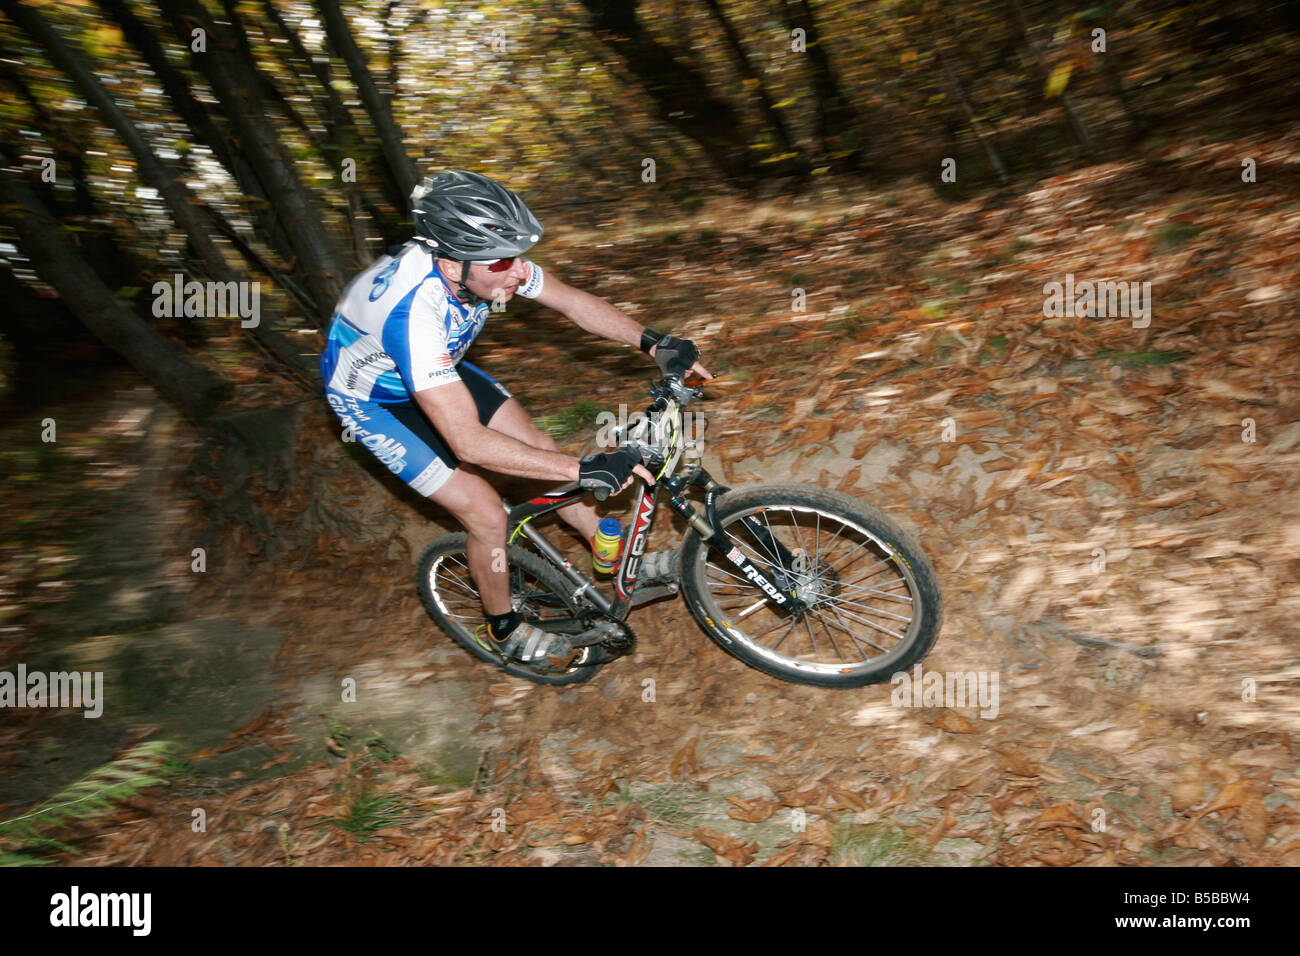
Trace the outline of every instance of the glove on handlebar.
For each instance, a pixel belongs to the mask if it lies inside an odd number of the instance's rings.
[[[681,377],[685,375],[695,363],[699,356],[698,348],[691,340],[677,338],[667,334],[658,342],[654,357],[660,369],[667,375]]]
[[[617,493],[630,476],[635,465],[640,463],[640,457],[630,450],[621,449],[615,452],[590,454],[580,459],[579,485],[582,489],[593,492],[598,500],[604,501],[610,494]]]

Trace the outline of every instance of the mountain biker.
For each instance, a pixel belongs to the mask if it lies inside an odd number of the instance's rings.
[[[630,485],[634,473],[651,483],[653,478],[633,454],[621,450],[575,458],[563,453],[501,384],[462,358],[490,314],[489,301],[505,303],[516,293],[559,311],[585,331],[647,351],[664,372],[692,372],[709,379],[693,342],[647,329],[605,301],[568,285],[522,256],[541,239],[543,227],[515,193],[483,175],[463,170],[450,170],[425,179],[412,193],[414,238],[377,261],[350,282],[336,307],[321,365],[327,399],[350,433],[413,489],[447,509],[468,532],[468,561],[488,618],[478,640],[516,661],[567,664],[574,650],[568,639],[523,622],[512,608],[505,557],[507,517],[500,497],[474,466],[505,474],[548,481],[578,481],[582,489],[617,493]],[[589,543],[597,532],[598,516],[593,504],[582,500],[557,511]],[[672,551],[647,554],[642,574],[647,583],[673,576]]]

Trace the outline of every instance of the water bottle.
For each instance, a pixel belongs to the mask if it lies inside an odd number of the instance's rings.
[[[598,573],[611,573],[618,567],[622,540],[622,528],[618,518],[603,518],[599,524],[598,531],[592,540],[593,566]]]

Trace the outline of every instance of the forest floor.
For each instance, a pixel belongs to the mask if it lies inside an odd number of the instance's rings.
[[[56,450],[7,437],[7,466],[37,478],[5,483],[6,512],[28,518],[1,556],[3,660],[102,661],[126,702],[88,732],[79,713],[17,712],[1,731],[8,817],[142,738],[175,736],[182,745],[171,786],[150,789],[64,839],[79,852],[52,856],[77,865],[155,864],[1132,865],[1300,864],[1300,403],[1296,380],[1300,200],[1293,178],[1300,136],[1276,143],[1222,141],[1158,152],[1154,161],[1106,163],[954,207],[918,184],[841,202],[707,209],[698,220],[657,227],[610,222],[589,233],[557,229],[539,258],[564,278],[617,304],[641,321],[694,338],[719,379],[697,410],[707,423],[704,463],[728,482],[805,481],[846,490],[898,519],[936,566],[945,601],[945,627],[923,670],[997,675],[997,709],[893,706],[889,683],[838,692],[783,683],[743,666],[707,639],[678,598],[632,612],[640,649],[576,688],[551,689],[505,678],[457,649],[425,616],[413,582],[414,559],[447,522],[341,443],[327,406],[253,375],[240,388],[245,408],[299,401],[288,472],[253,488],[267,525],[211,538],[185,467],[198,448],[191,432],[140,388],[69,408]],[[527,303],[490,323],[469,357],[507,385],[573,452],[591,446],[596,411],[642,407],[651,369],[642,355],[593,340]],[[1151,282],[1152,321],[1044,315],[1044,285],[1083,279]],[[97,528],[93,555],[50,543],[81,526]],[[1241,183],[1240,156],[1256,158],[1261,182]],[[650,546],[667,546],[677,532],[663,519]],[[192,548],[206,548],[206,571],[194,574]]]

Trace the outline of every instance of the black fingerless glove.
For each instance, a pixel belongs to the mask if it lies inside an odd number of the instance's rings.
[[[615,452],[590,454],[580,459],[579,485],[583,490],[592,491],[597,499],[603,501],[610,495],[619,491],[632,473],[633,466],[640,463],[639,457],[631,451],[621,449]]]
[[[658,343],[654,358],[661,371],[667,376],[682,377],[692,368],[699,356],[699,350],[691,340],[677,338],[666,334]]]

